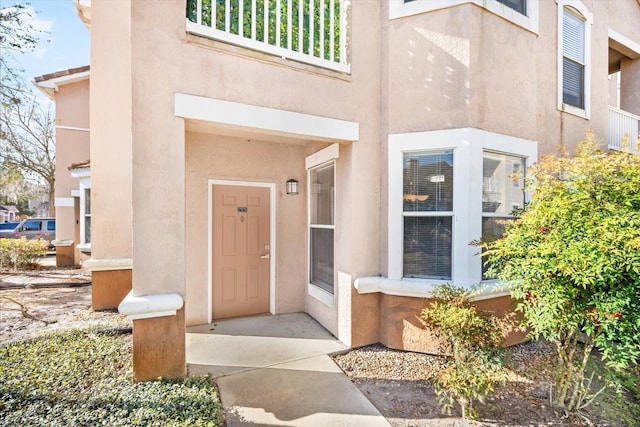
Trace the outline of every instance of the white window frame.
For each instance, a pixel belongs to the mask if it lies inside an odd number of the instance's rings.
[[[526,4],[527,12],[525,16],[496,0],[416,0],[406,3],[402,0],[389,0],[389,19],[396,19],[415,15],[469,3],[474,4],[523,28],[536,34],[539,32],[539,0],[527,0]]]
[[[339,157],[339,144],[335,143],[305,158],[305,167],[307,174],[307,234],[307,247],[309,252],[307,259],[307,270],[306,274],[308,285],[308,294],[325,305],[333,308],[335,305],[337,279],[335,258],[336,227],[335,214],[336,210],[335,201],[337,183],[336,176],[337,163],[336,161]],[[333,212],[334,218],[333,225],[326,225],[316,228],[329,228],[333,230],[334,234],[334,263],[334,277],[333,281],[334,287],[334,293],[332,294],[321,288],[309,282],[311,267],[311,212],[312,184],[310,178],[310,170],[333,163],[334,179],[334,199]]]
[[[593,15],[580,0],[556,0],[557,6],[557,26],[558,40],[557,63],[557,109],[586,119],[590,119],[591,107],[591,29],[593,21]],[[565,8],[569,8],[581,16],[585,20],[584,35],[584,83],[584,109],[563,103],[563,60],[564,56],[563,43],[563,32],[564,12]]]
[[[481,258],[477,255],[479,251],[477,247],[468,245],[471,241],[480,238],[482,233],[482,194],[483,152],[489,151],[522,157],[528,166],[537,159],[537,142],[474,128],[455,129],[396,134],[390,134],[388,138],[388,164],[389,176],[388,199],[388,272],[389,286],[406,296],[424,296],[424,292],[439,284],[450,283],[461,286],[467,286],[479,283],[481,279]],[[452,280],[445,280],[403,278],[403,168],[403,153],[411,151],[441,151],[454,150],[454,168],[453,177],[454,183],[452,233]]]
[[[75,247],[82,252],[91,252],[91,242],[85,242],[85,214],[86,216],[85,207],[86,209],[85,190],[91,190],[91,175],[90,168],[80,168],[72,171],[71,176],[79,179],[79,208],[80,243]]]

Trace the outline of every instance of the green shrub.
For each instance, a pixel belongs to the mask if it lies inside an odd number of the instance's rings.
[[[543,157],[538,164],[528,170],[528,184],[533,191],[532,201],[519,220],[508,226],[504,238],[489,244],[484,254],[488,259],[490,274],[508,284],[514,297],[519,301],[517,309],[523,313],[524,321],[534,338],[543,337],[556,345],[558,374],[553,393],[553,405],[568,411],[578,411],[588,405],[598,393],[590,389],[592,382],[586,374],[587,366],[592,349],[598,349],[607,367],[619,371],[638,363],[640,356],[640,156],[627,153],[604,154],[599,149],[591,133],[585,141],[580,143],[573,158],[565,154]]]
[[[27,240],[24,236],[18,239],[10,239],[6,238],[0,239],[0,270],[16,269],[35,269],[38,265],[37,259],[46,255],[48,243],[42,239]]]
[[[213,379],[208,376],[188,378],[184,380],[160,380],[134,384],[131,360],[131,338],[98,328],[88,328],[56,333],[33,341],[0,346],[0,426],[30,425],[87,426],[103,425],[114,426],[147,425],[196,426],[222,426],[221,412]]]
[[[436,391],[440,398],[440,403],[444,410],[450,411],[456,402],[460,406],[463,418],[474,416],[473,404],[475,400],[484,402],[484,397],[493,390],[495,385],[504,380],[504,349],[500,346],[508,334],[515,329],[516,323],[514,312],[500,316],[479,309],[470,302],[473,291],[449,285],[440,285],[433,291],[436,301],[422,311],[421,316],[426,322],[438,328],[439,333],[445,336],[453,356],[452,361],[438,376],[435,381]]]

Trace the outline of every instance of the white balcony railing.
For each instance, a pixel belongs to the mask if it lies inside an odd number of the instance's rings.
[[[350,73],[350,67],[347,61],[347,24],[348,0],[187,0],[186,20],[187,32],[266,53],[276,56],[346,73]]]
[[[623,150],[627,149],[632,152],[636,153],[640,153],[640,147],[637,146],[638,138],[640,138],[639,132],[640,128],[640,117],[625,111],[609,106],[609,124],[608,147],[614,150]],[[623,141],[626,141],[626,148],[623,144]]]

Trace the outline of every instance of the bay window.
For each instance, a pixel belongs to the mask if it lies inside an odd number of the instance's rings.
[[[527,165],[537,159],[537,142],[472,128],[463,128],[396,134],[389,135],[388,156],[389,185],[388,192],[388,258],[387,279],[384,284],[387,293],[410,296],[425,296],[432,286],[443,283],[465,286],[476,284],[486,278],[478,248],[469,243],[482,239],[488,241],[501,237],[508,221],[513,221],[518,210],[524,208],[526,194],[523,179],[511,180],[512,176],[524,174]]]

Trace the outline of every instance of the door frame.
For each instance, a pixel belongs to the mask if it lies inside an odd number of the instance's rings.
[[[208,232],[207,285],[207,297],[208,301],[207,306],[208,310],[207,317],[208,324],[212,322],[213,318],[212,308],[213,304],[213,266],[212,262],[213,256],[213,208],[212,204],[213,200],[213,189],[214,185],[253,187],[269,188],[270,195],[269,199],[270,203],[270,257],[269,261],[270,267],[269,287],[270,291],[270,295],[269,310],[271,314],[275,314],[276,289],[275,291],[276,275],[275,269],[276,261],[276,183],[248,181],[228,180],[209,179],[207,184],[208,196],[208,221],[207,228]]]

